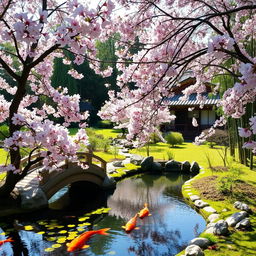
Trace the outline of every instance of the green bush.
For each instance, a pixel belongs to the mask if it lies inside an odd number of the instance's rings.
[[[105,137],[101,134],[96,134],[94,130],[90,128],[89,127],[86,131],[89,138],[90,148],[93,150],[91,151],[103,150],[104,152],[108,152],[110,147],[110,139],[108,138],[103,138]]]
[[[173,148],[176,145],[181,145],[184,141],[182,134],[178,132],[171,132],[167,134],[165,138],[168,144],[170,144]]]
[[[151,133],[150,135],[149,142],[155,144],[159,142],[161,142],[161,140],[158,134],[154,132],[155,133]]]
[[[9,136],[9,127],[5,124],[4,124],[0,126],[0,141],[4,140],[5,138]]]

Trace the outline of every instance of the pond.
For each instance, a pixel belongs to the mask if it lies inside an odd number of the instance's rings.
[[[0,240],[12,237],[15,242],[3,244],[0,248],[0,255],[13,256],[20,255],[39,256],[43,255],[48,256],[78,255],[91,256],[98,255],[137,256],[168,256],[175,255],[185,247],[189,241],[200,234],[205,228],[205,221],[199,214],[184,202],[181,192],[181,185],[191,177],[177,174],[163,175],[142,174],[119,182],[113,194],[104,196],[91,190],[82,194],[72,194],[72,205],[67,206],[67,192],[51,206],[56,209],[35,212],[28,215],[6,218],[0,222]],[[83,232],[102,228],[110,228],[108,236],[96,235],[91,238],[88,243],[91,247],[68,254],[66,244]],[[128,234],[123,231],[122,226],[140,210],[147,201],[151,215],[137,221],[138,230],[134,230]],[[81,201],[75,199],[89,199],[83,201],[83,207],[76,207],[81,205]],[[65,201],[65,209],[57,210],[62,206]]]

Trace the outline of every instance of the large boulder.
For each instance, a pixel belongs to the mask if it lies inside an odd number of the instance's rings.
[[[114,178],[110,176],[106,175],[102,184],[102,187],[105,189],[112,189],[116,187],[116,182]]]
[[[168,161],[165,165],[165,171],[168,172],[179,172],[181,171],[181,167],[182,163],[178,161],[172,160]]]
[[[153,163],[153,156],[148,156],[150,157],[146,157],[142,160],[141,165],[141,169],[144,171],[150,171]]]
[[[251,223],[249,218],[246,218],[242,220],[236,224],[235,228],[238,229],[249,229],[251,227]]]
[[[143,157],[139,155],[133,154],[130,156],[130,162],[133,164],[138,166],[142,164],[141,163],[143,159]]]
[[[198,174],[200,172],[200,168],[198,163],[195,161],[194,160],[191,164],[190,172],[193,174]]]
[[[111,163],[114,165],[112,166],[117,167],[124,167],[124,165],[123,161],[115,161]]]
[[[150,169],[151,172],[160,173],[162,170],[163,169],[161,163],[155,162],[153,162],[151,166],[151,171]]]
[[[34,188],[32,187],[26,187],[23,189],[19,188],[21,199],[21,207],[22,209],[33,210],[44,208],[48,206],[48,200],[45,194],[41,188],[39,187]]]
[[[209,248],[207,247],[212,244],[211,243],[207,238],[203,238],[200,237],[192,239],[189,243],[189,245],[196,245],[203,249]]]
[[[229,233],[228,226],[227,222],[226,221],[222,219],[215,223],[209,223],[207,226],[205,233],[210,233],[216,235],[227,235]]]
[[[234,203],[234,207],[237,209],[248,212],[249,213],[251,213],[251,211],[250,207],[246,204],[239,201],[237,201]]]
[[[181,171],[185,173],[189,173],[190,171],[191,165],[189,161],[184,161],[183,163],[182,161],[181,170]]]
[[[204,253],[201,248],[197,245],[188,245],[190,246],[186,247],[185,252],[185,256],[204,256]]]
[[[214,234],[217,235],[225,235],[229,233],[228,226],[227,222],[224,220],[220,220],[216,222],[214,228]]]
[[[234,227],[234,226],[248,215],[246,211],[240,211],[242,212],[237,212],[232,215],[226,219],[226,223],[227,222],[229,226]]]

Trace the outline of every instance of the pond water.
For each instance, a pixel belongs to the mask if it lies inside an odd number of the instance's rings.
[[[91,190],[78,194],[73,191],[71,205],[67,205],[68,197],[64,190],[60,192],[64,195],[51,206],[56,209],[35,212],[28,215],[2,219],[0,223],[0,240],[12,237],[15,242],[3,244],[0,248],[0,256],[20,256],[24,255],[35,256],[57,256],[74,255],[93,256],[98,255],[135,256],[170,256],[175,255],[185,247],[189,241],[200,234],[205,229],[205,221],[199,214],[185,203],[181,194],[181,186],[190,177],[183,175],[172,174],[164,176],[148,174],[143,174],[119,182],[113,194],[104,196]],[[66,244],[76,236],[88,230],[94,230],[102,228],[110,228],[108,236],[96,235],[89,240],[89,248],[71,253],[67,252]],[[142,208],[146,201],[152,215],[143,219],[137,219],[139,230],[135,230],[127,235],[121,227]],[[64,210],[59,209],[65,206]]]

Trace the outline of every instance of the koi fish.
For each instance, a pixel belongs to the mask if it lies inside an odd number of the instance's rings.
[[[0,242],[0,246],[4,244],[5,243],[9,242],[13,242],[15,241],[10,238],[9,238],[1,241]]]
[[[136,215],[127,222],[125,226],[122,226],[122,229],[123,227],[128,234],[130,232],[134,229],[138,229],[140,228],[136,227],[136,223],[138,215],[138,212]]]
[[[103,229],[97,230],[87,231],[83,233],[79,236],[71,241],[71,242],[66,244],[67,246],[67,250],[68,252],[72,252],[76,250],[88,248],[90,246],[85,244],[91,236],[96,235],[94,234],[107,235],[109,234],[105,232],[111,228],[105,228]]]
[[[148,204],[146,202],[144,205],[144,208],[141,210],[140,211],[138,214],[139,214],[139,218],[143,219],[143,218],[147,216],[151,216],[151,215],[148,208]]]

